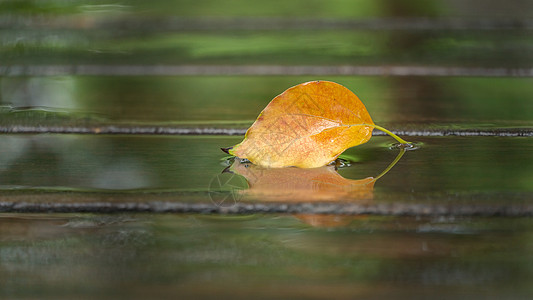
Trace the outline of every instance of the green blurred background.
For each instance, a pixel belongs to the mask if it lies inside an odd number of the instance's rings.
[[[526,1],[491,1],[489,5],[483,5],[482,1],[391,1],[226,1],[222,4],[218,1],[123,1],[115,3],[103,1],[0,1],[0,66],[6,76],[16,67],[26,67],[21,76],[0,77],[0,105],[18,107],[37,106],[94,113],[116,120],[161,122],[234,120],[253,120],[268,101],[290,86],[311,79],[333,80],[344,84],[362,98],[375,120],[381,122],[438,121],[454,123],[500,121],[528,121],[532,120],[531,82],[529,78],[516,79],[444,78],[425,77],[407,78],[403,76],[380,77],[336,76],[332,74],[301,77],[287,76],[230,76],[219,66],[247,66],[261,74],[260,66],[315,66],[322,67],[361,66],[454,67],[506,69],[532,67],[532,4]],[[143,69],[170,66],[213,66],[218,76],[175,76],[143,78]],[[64,76],[32,77],[32,70],[37,66],[71,66]],[[118,66],[142,66],[139,76],[122,76],[106,77]],[[76,76],[75,66],[97,66],[96,76]]]
[[[518,213],[533,202],[533,139],[504,136],[533,131],[533,2],[525,0],[296,0],[160,1],[0,0],[0,150],[0,209],[20,209],[25,202],[59,208],[88,202],[112,206],[125,202],[164,206],[166,202],[213,205],[209,197],[210,183],[227,165],[219,148],[239,143],[241,136],[64,134],[70,130],[94,131],[101,128],[177,128],[246,129],[271,99],[291,86],[310,80],[330,80],[343,84],[360,97],[376,123],[391,129],[426,135],[405,137],[421,147],[405,154],[395,167],[375,184],[374,204],[468,207],[481,210],[499,207],[503,213]],[[415,217],[330,215],[330,228],[314,227],[301,216],[262,214],[239,216],[210,216],[190,214],[39,214],[1,213],[0,218],[0,297],[8,299],[89,299],[180,298],[395,299],[527,299],[532,293],[533,264],[532,221],[528,218],[437,216]],[[338,170],[341,176],[356,180],[380,174],[398,154],[390,137],[373,137],[369,143],[347,150],[353,166]],[[501,136],[430,136],[458,130],[465,133],[500,132]],[[41,134],[9,134],[16,132],[57,132]]]
[[[514,76],[513,70],[531,70],[533,66],[532,4],[527,1],[466,1],[444,0],[418,1],[368,0],[346,1],[119,1],[23,1],[5,0],[0,2],[0,85],[0,126],[6,131],[15,128],[92,128],[100,126],[167,126],[179,128],[203,127],[246,129],[270,100],[289,87],[310,80],[331,80],[345,85],[362,99],[375,122],[389,128],[414,132],[454,130],[513,130],[533,127],[533,82],[530,76]],[[217,162],[224,154],[217,149],[236,143],[239,138],[109,138],[67,136],[13,137],[2,138],[4,154],[1,176],[4,186],[77,187],[199,189],[207,185],[207,179],[201,179],[206,169],[213,177],[221,166]],[[528,191],[533,189],[527,169],[533,162],[528,159],[503,164],[494,159],[504,151],[523,153],[532,147],[526,142],[512,148],[506,140],[468,140],[469,148],[453,141],[447,153],[451,157],[465,156],[465,148],[478,149],[462,162],[468,172],[461,171],[427,151],[417,153],[419,161],[437,161],[442,165],[427,167],[449,176],[464,175],[465,179],[489,176],[484,170],[497,170],[484,187],[493,189],[496,178],[519,178],[501,182],[495,188],[505,190],[517,184]],[[405,67],[405,74],[366,76],[362,73],[342,74],[342,67],[394,68]],[[434,68],[461,69],[457,76],[420,75],[416,72]],[[360,152],[363,160],[387,165],[394,153],[381,158]],[[302,66],[318,68],[314,74],[291,75],[290,70]],[[354,178],[379,174],[377,165],[369,174],[353,174]],[[270,75],[265,74],[265,68],[282,68]],[[247,67],[244,75],[229,67]],[[401,185],[412,187],[422,182],[413,180]],[[97,178],[106,171],[113,180]],[[134,73],[120,71],[122,67],[131,67]],[[384,143],[377,142],[368,146],[378,148]],[[507,148],[500,151],[489,145]],[[80,71],[83,66],[94,71]]]

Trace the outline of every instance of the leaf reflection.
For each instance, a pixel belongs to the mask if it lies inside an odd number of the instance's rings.
[[[317,168],[264,168],[248,162],[244,163],[235,160],[229,168],[231,172],[243,176],[247,181],[249,188],[241,191],[244,200],[256,200],[270,202],[298,203],[303,202],[352,202],[360,204],[368,204],[372,202],[374,185],[376,181],[387,173],[401,158],[406,150],[401,148],[399,153],[392,163],[378,176],[355,180],[342,177],[337,171],[335,165],[329,165]],[[356,218],[361,218],[356,216],[299,214],[295,216],[304,222],[313,226],[326,227],[333,227],[346,225]]]

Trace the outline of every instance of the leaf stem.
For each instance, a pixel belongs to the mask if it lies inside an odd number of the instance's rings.
[[[404,148],[401,148],[399,153],[392,163],[382,172],[376,177],[375,176],[374,182],[383,176],[393,168],[398,161],[399,161],[406,151]]]
[[[379,130],[384,132],[392,137],[402,144],[411,144],[411,143],[404,140],[395,134],[388,130],[383,127],[373,124],[365,124],[366,126],[370,126],[375,128]]]

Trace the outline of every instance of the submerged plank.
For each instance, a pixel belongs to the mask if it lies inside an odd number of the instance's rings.
[[[126,213],[137,212],[160,213],[189,213],[212,214],[246,214],[271,213],[337,215],[370,215],[393,216],[452,216],[463,217],[468,216],[491,217],[524,217],[533,215],[533,205],[432,205],[399,203],[391,204],[364,205],[340,203],[300,203],[296,204],[276,203],[238,203],[229,207],[218,206],[213,204],[199,203],[159,202],[137,202],[115,203],[103,202],[81,203],[47,203],[13,202],[1,201],[0,206],[0,212],[5,213],[105,213]]]
[[[526,67],[522,68],[502,67],[451,67],[404,65],[285,65],[2,65],[0,69],[0,75],[9,77],[18,76],[67,76],[71,75],[92,76],[217,76],[221,75],[228,76],[303,76],[308,75],[325,76],[440,76],[479,77],[533,77],[533,68]]]
[[[13,124],[5,126],[0,125],[0,133],[25,134],[50,133],[67,134],[120,134],[143,135],[213,135],[232,136],[245,135],[247,128],[201,127],[191,127],[140,125],[106,125],[84,126],[38,126]],[[508,128],[480,129],[476,128],[466,129],[434,129],[428,128],[410,129],[402,129],[401,128],[391,131],[397,135],[419,137],[446,136],[471,136],[469,137],[482,136],[513,137],[529,137],[533,136],[533,128]],[[375,136],[387,136],[384,132],[377,130],[372,134]]]

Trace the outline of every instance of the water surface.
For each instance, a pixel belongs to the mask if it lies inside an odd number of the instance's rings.
[[[175,201],[188,201],[203,193],[198,201],[209,201],[209,192],[218,189],[212,185],[212,181],[220,176],[235,176],[221,174],[227,167],[226,154],[219,149],[239,143],[242,137],[149,136],[132,136],[48,135],[5,135],[0,142],[3,153],[0,159],[0,179],[2,190],[9,193],[27,191],[31,189],[65,191],[112,192],[142,191],[163,193],[184,192]],[[417,150],[407,152],[390,171],[373,184],[373,203],[389,202],[394,203],[412,202],[417,203],[509,204],[530,203],[533,192],[532,163],[533,141],[529,138],[477,137],[416,137],[415,141],[422,146]],[[379,176],[393,161],[400,151],[390,148],[394,141],[391,137],[374,137],[366,144],[348,149],[342,156],[351,161],[351,166],[333,172],[348,180],[357,180]],[[241,173],[242,189],[248,189],[250,173],[243,173],[241,168]],[[267,183],[267,189],[276,190],[282,182],[274,180]],[[292,177],[301,177],[306,170],[291,169]],[[265,195],[265,199],[259,198],[253,201],[262,201],[272,197]],[[263,176],[260,170],[254,176]],[[149,194],[143,200],[151,201]],[[337,196],[334,200],[342,200]]]
[[[386,1],[290,1],[232,0],[221,6],[219,1],[57,1],[7,1],[0,1],[0,297],[8,299],[145,299],[149,298],[236,299],[355,299],[416,299],[441,298],[464,299],[528,299],[532,292],[533,139],[533,135],[531,4],[519,0],[491,1],[489,5],[476,0]],[[411,135],[405,137],[421,146],[399,158],[391,137],[375,136],[368,143],[344,152],[348,167],[327,166],[316,170],[261,170],[248,163],[230,162],[219,149],[239,143],[242,134],[271,99],[293,85],[312,80],[331,80],[344,85],[360,97],[376,124]]]
[[[399,299],[426,299],[437,294],[444,298],[475,299],[527,298],[531,291],[531,219],[472,219],[372,217],[358,218],[341,228],[319,228],[306,225],[291,216],[263,215],[231,217],[188,215],[21,215],[1,214],[0,219],[0,259],[0,277],[3,283],[0,295],[7,298],[24,298],[36,295],[43,299],[92,298],[115,298],[141,299],[148,297],[180,297],[200,299],[225,298],[292,298],[309,299],[324,298],[351,299],[358,297],[373,299],[388,297]]]

